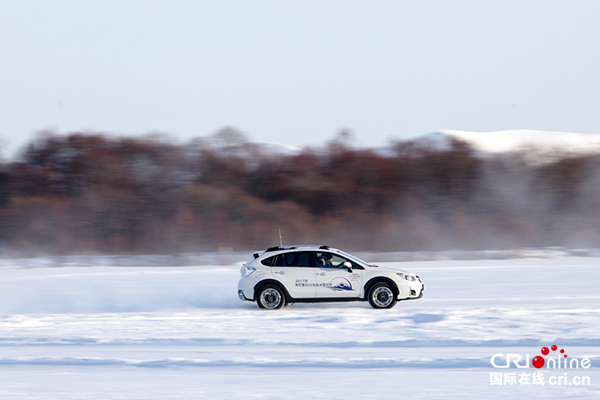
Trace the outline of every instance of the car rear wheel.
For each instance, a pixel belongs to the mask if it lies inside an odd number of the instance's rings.
[[[381,282],[373,285],[369,292],[368,300],[371,306],[376,309],[387,309],[391,308],[395,305],[397,301],[395,292],[389,283]]]
[[[258,306],[262,309],[273,310],[280,309],[284,307],[286,303],[286,299],[284,291],[279,287],[275,285],[266,285],[259,289],[257,296],[257,302]]]

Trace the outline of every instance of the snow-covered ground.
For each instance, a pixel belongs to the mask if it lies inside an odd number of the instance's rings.
[[[253,303],[239,301],[236,292],[240,264],[225,266],[167,267],[25,267],[18,261],[3,261],[0,271],[0,399],[215,399],[264,398],[273,399],[410,398],[415,399],[600,398],[600,257],[554,257],[501,260],[453,260],[380,263],[419,274],[426,286],[425,295],[421,300],[401,302],[392,310],[373,310],[365,303],[296,304],[279,311],[262,311]],[[555,344],[572,358],[591,360],[591,369],[496,369],[489,363],[492,355],[514,353],[538,357],[541,348]],[[568,379],[589,376],[590,385],[551,385],[551,379],[567,374]],[[515,374],[517,381],[512,385],[490,385],[490,376],[496,374]],[[531,374],[543,372],[545,385],[535,385],[526,379],[520,383],[520,374]]]

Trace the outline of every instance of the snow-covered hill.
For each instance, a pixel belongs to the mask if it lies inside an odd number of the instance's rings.
[[[600,134],[589,133],[558,132],[534,130],[512,130],[481,132],[476,132],[456,130],[442,130],[402,141],[433,149],[444,150],[450,149],[454,139],[466,142],[481,155],[495,154],[524,151],[531,154],[538,155],[551,154],[553,157],[571,155],[600,154]],[[226,144],[206,142],[204,146],[208,149],[224,155],[229,155],[252,158],[257,157],[277,157],[296,156],[306,152],[318,154],[327,153],[326,146],[319,152],[312,149],[304,148],[278,143],[261,142],[253,143],[230,143]],[[359,147],[359,149],[368,150],[385,157],[391,157],[397,155],[397,146],[391,146],[367,147]]]
[[[483,153],[502,153],[526,150],[538,153],[548,152],[570,154],[591,154],[600,153],[600,134],[544,131],[532,130],[513,130],[486,132],[474,132],[455,130],[445,130],[421,136],[415,142],[426,143],[440,149],[448,148],[453,138],[467,142],[476,150]]]

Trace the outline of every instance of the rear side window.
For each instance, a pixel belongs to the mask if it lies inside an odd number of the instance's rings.
[[[275,261],[276,261],[277,256],[273,256],[264,259],[260,261],[261,264],[267,266],[273,266]]]
[[[266,258],[262,260],[261,259],[261,264],[267,266],[285,266],[285,260],[282,254],[278,255],[277,255]]]
[[[313,257],[311,252],[288,252],[263,259],[260,263],[266,266],[277,266],[281,267],[285,266],[292,267],[314,267]]]
[[[310,267],[314,266],[312,262],[313,260],[311,252],[291,252],[285,253],[283,255],[285,259],[285,265],[288,266],[306,267]]]
[[[274,259],[273,262],[272,266],[285,266],[285,261],[283,255],[279,254],[281,255],[274,256],[273,259]]]

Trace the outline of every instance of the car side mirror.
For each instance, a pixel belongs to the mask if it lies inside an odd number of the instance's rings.
[[[343,263],[344,268],[346,268],[350,274],[351,273],[353,272],[352,264],[349,262],[347,261]]]

